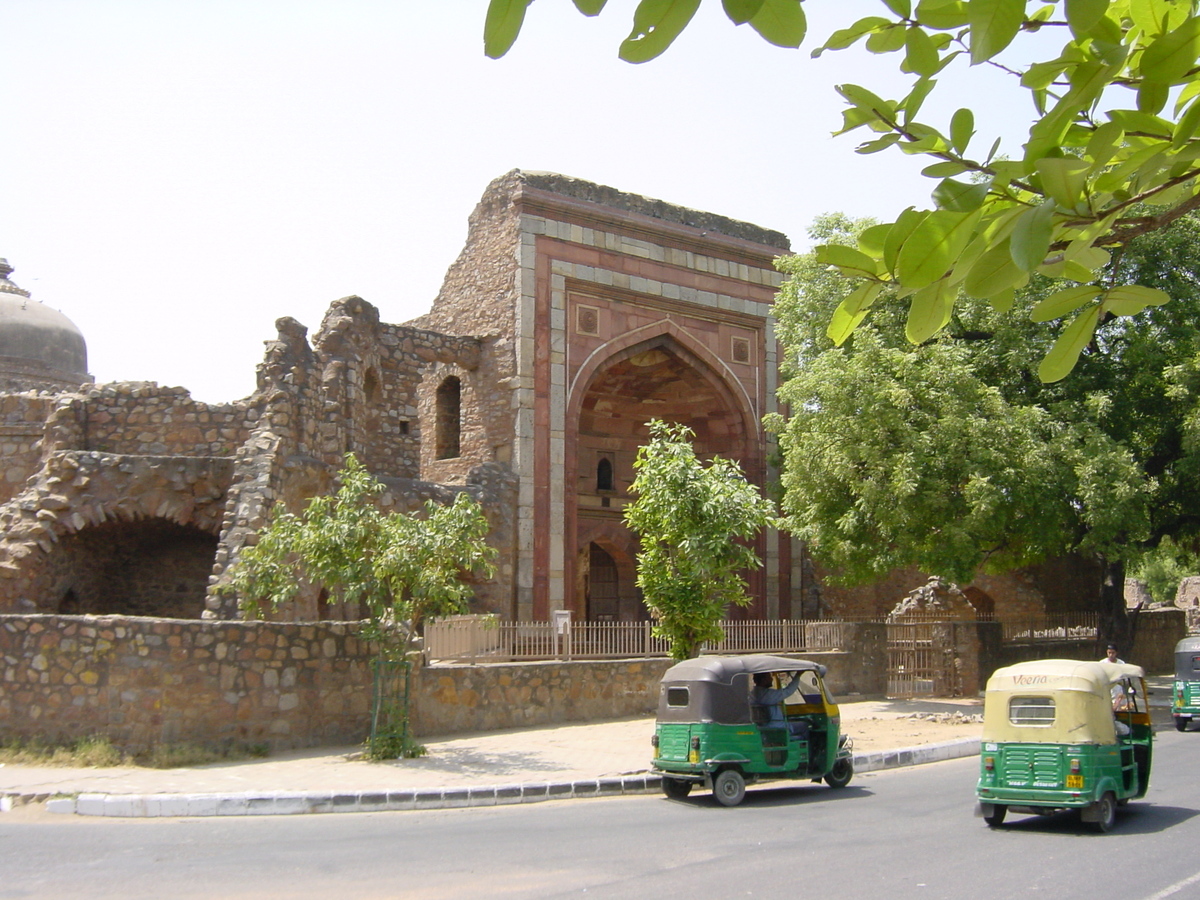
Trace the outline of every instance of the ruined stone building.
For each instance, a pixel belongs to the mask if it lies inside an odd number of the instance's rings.
[[[247,539],[278,503],[297,510],[305,498],[328,490],[345,453],[354,452],[387,487],[384,505],[401,510],[466,489],[485,504],[499,556],[496,577],[477,588],[477,607],[514,619],[547,619],[558,608],[595,621],[645,617],[634,581],[635,541],[622,523],[635,454],[653,417],[683,423],[696,431],[698,452],[732,457],[760,485],[772,477],[762,416],[775,409],[777,350],[770,312],[779,277],[771,261],[790,247],[781,233],[561,176],[513,171],[491,183],[471,217],[467,242],[427,315],[403,325],[383,323],[375,306],[355,296],[335,301],[310,341],[303,325],[287,317],[278,321],[250,398],[218,405],[195,402],[185,390],[148,383],[94,384],[87,372],[84,338],[63,315],[44,308],[5,276],[0,284],[0,403],[4,466],[0,492],[0,612],[118,613],[183,617],[236,618],[233,601],[213,591]],[[787,537],[770,533],[757,547],[765,566],[751,578],[755,618],[799,614],[798,555]],[[291,612],[297,619],[354,616],[313,594]]]
[[[781,233],[557,175],[514,170],[491,183],[470,218],[468,240],[427,314],[403,325],[383,323],[375,306],[355,296],[334,301],[313,337],[293,318],[279,319],[249,398],[226,404],[199,404],[183,389],[147,383],[94,384],[87,372],[85,339],[64,315],[45,308],[7,278],[13,269],[0,261],[0,611],[238,618],[235,601],[215,591],[246,541],[279,503],[297,511],[308,497],[328,490],[345,454],[352,451],[388,486],[382,504],[402,511],[467,490],[484,504],[499,557],[495,578],[476,587],[475,609],[518,620],[547,620],[556,609],[587,620],[635,620],[646,616],[635,582],[635,540],[622,523],[636,452],[654,418],[687,424],[696,433],[698,453],[735,458],[752,481],[765,486],[776,477],[762,417],[776,409],[777,346],[770,309],[780,280],[772,261],[790,247]],[[733,613],[759,619],[825,614],[884,615],[927,575],[901,571],[873,586],[850,590],[827,583],[788,536],[770,532],[757,542],[763,566],[749,577],[753,606]],[[1097,573],[1077,560],[1060,560],[1013,575],[983,578],[964,590],[976,609],[1003,617],[1086,606]],[[286,614],[299,620],[357,618],[313,591]]]

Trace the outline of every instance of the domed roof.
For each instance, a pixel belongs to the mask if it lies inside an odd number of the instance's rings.
[[[60,373],[83,376],[80,381],[88,380],[86,346],[82,333],[65,315],[30,299],[30,294],[9,280],[8,276],[13,270],[6,259],[0,258],[0,356],[41,363]]]

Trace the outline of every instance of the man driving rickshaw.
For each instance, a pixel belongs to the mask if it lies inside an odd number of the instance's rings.
[[[775,656],[708,656],[681,662],[669,669],[661,678],[658,716],[654,738],[654,771],[662,776],[663,791],[672,798],[684,798],[696,784],[709,788],[721,805],[732,806],[742,801],[747,784],[774,779],[824,779],[830,786],[844,787],[853,775],[851,744],[840,732],[840,714],[824,683],[825,667],[815,663]]]

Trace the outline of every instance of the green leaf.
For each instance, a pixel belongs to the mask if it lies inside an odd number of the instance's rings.
[[[1140,112],[1155,115],[1164,108],[1169,97],[1170,86],[1164,83],[1144,80],[1137,90],[1137,107]]]
[[[974,115],[972,110],[968,108],[959,108],[951,118],[950,132],[951,146],[960,154],[964,154],[974,133]]]
[[[1200,52],[1200,17],[1193,16],[1177,28],[1156,39],[1143,51],[1140,61],[1140,70],[1144,79],[1170,85],[1182,82],[1195,65]]]
[[[901,213],[894,224],[890,227],[885,239],[884,248],[884,259],[885,265],[889,272],[895,273],[899,254],[904,244],[915,229],[929,213],[925,211],[919,211],[911,206]]]
[[[1128,14],[1135,24],[1149,37],[1156,37],[1181,25],[1190,13],[1190,4],[1171,0],[1130,0]]]
[[[484,51],[486,56],[493,59],[501,58],[510,50],[521,30],[526,10],[533,0],[490,0],[485,19],[484,34]]]
[[[920,0],[916,9],[916,19],[923,26],[939,30],[947,30],[959,28],[968,24],[968,13],[967,4],[961,0]]]
[[[1065,0],[1066,15],[1069,26],[1076,39],[1081,40],[1096,26],[1107,11],[1109,4],[1109,0]]]
[[[1067,209],[1073,209],[1079,204],[1087,179],[1089,163],[1073,157],[1063,157],[1059,158],[1045,157],[1036,161],[1035,168],[1040,177],[1043,191]]]
[[[867,38],[865,45],[866,49],[873,54],[883,54],[896,51],[905,45],[905,29],[901,26],[894,26],[878,30]]]
[[[923,169],[920,173],[926,177],[939,178],[949,177],[960,174],[967,170],[967,166],[958,162],[950,161],[935,163]]]
[[[1038,206],[1025,211],[1017,220],[1010,238],[1010,247],[1012,259],[1018,267],[1027,272],[1035,270],[1044,260],[1047,254],[1053,232],[1053,215],[1057,204],[1051,199]]]
[[[841,302],[832,317],[826,333],[836,346],[841,346],[868,314],[870,306],[881,291],[883,286],[877,283],[861,285]]]
[[[1193,100],[1185,112],[1177,121],[1172,139],[1172,148],[1178,150],[1193,138],[1200,127],[1200,100]]]
[[[892,224],[879,224],[867,228],[858,235],[858,246],[861,251],[874,258],[879,259],[883,257],[886,238],[892,227]]]
[[[861,144],[855,148],[855,152],[866,155],[882,151],[898,142],[901,138],[900,134],[894,132],[885,135],[879,139]]]
[[[1018,33],[1024,21],[1025,0],[969,0],[967,6],[970,31],[970,50],[972,65],[985,62],[1004,50]]]
[[[1044,383],[1053,383],[1061,380],[1073,370],[1081,353],[1092,339],[1100,312],[1100,306],[1096,305],[1080,314],[1063,332],[1039,366],[1038,373],[1040,380]]]
[[[935,210],[927,215],[917,226],[905,241],[897,258],[897,279],[905,288],[917,290],[933,283],[944,276],[973,235],[980,218],[980,212],[960,213],[943,210]]]
[[[763,7],[763,0],[722,0],[724,11],[729,19],[738,25],[748,22]]]
[[[699,6],[700,0],[641,0],[635,11],[633,28],[629,36],[620,45],[619,55],[622,60],[632,63],[642,63],[655,58],[666,50],[691,20]]]
[[[947,178],[942,181],[932,193],[933,200],[940,209],[945,209],[957,212],[967,212],[980,208],[987,196],[990,186],[990,182],[968,183],[960,182]]]
[[[893,13],[902,18],[908,18],[911,13],[911,5],[910,0],[883,0],[884,3]]]
[[[990,306],[998,313],[1004,314],[1011,310],[1015,302],[1015,290],[1010,288],[993,295],[987,298]]]
[[[776,46],[791,48],[799,48],[806,34],[807,26],[806,17],[799,0],[764,0],[759,10],[750,20],[751,27],[768,42]]]
[[[940,69],[940,57],[937,48],[928,34],[922,29],[916,26],[905,29],[906,65],[909,70],[922,77],[930,77]]]
[[[872,16],[858,20],[850,27],[833,32],[825,44],[814,50],[812,54],[814,58],[818,57],[826,50],[840,50],[851,46],[863,37],[882,27],[889,27],[894,24],[884,17]]]
[[[815,247],[813,252],[818,262],[823,264],[836,266],[848,276],[856,276],[875,277],[878,269],[877,261],[859,250],[842,244],[828,244]]]
[[[949,322],[952,313],[956,290],[943,279],[916,292],[912,298],[906,323],[906,337],[913,344],[923,343],[939,331]]]
[[[1114,288],[1105,293],[1103,310],[1118,316],[1131,316],[1139,314],[1148,306],[1159,306],[1169,302],[1170,296],[1161,290],[1139,285],[1127,285]]]
[[[916,82],[909,94],[902,102],[903,112],[903,120],[906,126],[912,121],[919,111],[925,100],[936,84],[936,80],[923,77]],[[918,131],[917,126],[915,122],[909,129],[912,133]],[[929,134],[936,135],[935,131],[928,129]]]
[[[1025,272],[1013,262],[1009,242],[1005,239],[982,255],[971,269],[963,283],[964,289],[968,295],[984,299],[991,298],[1018,285],[1025,276]]]
[[[1128,133],[1133,132],[1169,140],[1173,132],[1173,126],[1167,121],[1155,115],[1127,109],[1117,109],[1106,112],[1110,119]]]
[[[892,113],[891,105],[870,91],[857,85],[849,84],[836,85],[834,90],[856,107],[868,111],[877,116]]]
[[[607,0],[574,0],[574,4],[579,12],[586,16],[592,17],[598,15],[606,4]],[[754,3],[757,0],[740,0],[740,2]],[[739,2],[739,0],[729,0],[729,2]]]
[[[1082,285],[1059,290],[1046,297],[1034,306],[1030,313],[1031,321],[1041,323],[1061,318],[1081,307],[1103,292],[1103,287],[1092,285]]]

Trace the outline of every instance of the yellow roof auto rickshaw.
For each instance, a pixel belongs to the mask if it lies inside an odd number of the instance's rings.
[[[653,771],[662,777],[663,792],[672,799],[685,798],[694,786],[709,788],[720,805],[733,806],[742,801],[746,786],[759,781],[791,779],[824,780],[832,787],[844,787],[853,776],[851,743],[840,731],[840,713],[824,683],[825,666],[807,661],[767,655],[744,656],[707,656],[683,661],[671,667],[661,678],[654,746]]]
[[[986,684],[977,812],[992,828],[1002,823],[1008,811],[1046,815],[1069,809],[1079,810],[1080,820],[1105,833],[1113,827],[1117,806],[1145,795],[1150,775],[1153,739],[1142,668],[1133,665],[1066,660],[1029,661],[996,670]]]

